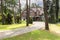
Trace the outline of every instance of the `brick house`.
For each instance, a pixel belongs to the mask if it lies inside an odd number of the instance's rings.
[[[28,15],[34,19],[32,20],[37,20],[35,21],[42,19],[40,17],[44,12],[43,13],[43,8],[30,8],[30,13],[29,14],[31,15]],[[22,14],[22,19],[26,19],[26,10],[23,10],[21,16]]]

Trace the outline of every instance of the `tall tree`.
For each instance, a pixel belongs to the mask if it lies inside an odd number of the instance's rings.
[[[56,0],[52,0],[51,12],[50,14],[51,16],[51,23],[56,23]]]
[[[31,0],[29,0],[29,16],[30,14],[30,8]]]
[[[29,9],[28,4],[28,0],[26,0],[26,12],[27,10],[26,15],[26,26],[29,26]]]
[[[20,19],[20,24],[21,22],[21,2],[20,4],[21,0],[19,0],[19,7]]]
[[[46,0],[43,0],[44,7],[44,11],[45,19],[45,29],[48,30],[49,30],[48,19],[47,7],[47,3]]]
[[[58,23],[58,18],[59,6],[59,0],[56,0],[56,20]]]
[[[1,8],[2,20],[2,24],[4,24],[5,20],[4,19],[3,8],[3,0],[1,0]]]
[[[12,7],[13,15],[13,21],[14,19],[13,23],[15,24],[16,22],[16,18],[15,7],[17,4],[16,5],[16,0],[10,0],[8,1],[10,6]]]
[[[7,5],[10,10],[11,13],[12,11],[13,17],[13,22],[15,25],[16,21],[16,18],[15,7],[17,4],[16,0],[6,0]]]
[[[49,18],[49,22],[52,23],[56,23],[58,20],[58,15],[59,5],[58,0],[51,0],[53,1],[49,0],[47,2],[48,5],[47,10],[48,8],[48,13],[50,17]]]

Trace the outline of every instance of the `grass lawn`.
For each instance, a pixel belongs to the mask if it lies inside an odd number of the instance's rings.
[[[58,24],[49,24],[50,31],[51,30],[57,31],[56,30],[60,31],[60,23],[56,23]]]
[[[23,27],[26,27],[26,22],[24,20],[21,24],[17,24],[5,25],[0,25],[0,31],[3,30],[10,30]]]
[[[60,27],[60,23],[56,24],[56,25]]]
[[[40,30],[36,30],[25,34],[16,36],[14,37],[3,39],[4,40],[60,40],[60,37],[51,33],[47,31]]]
[[[0,25],[0,30],[11,30],[16,28],[25,27],[27,25],[25,24],[14,24],[10,25]]]

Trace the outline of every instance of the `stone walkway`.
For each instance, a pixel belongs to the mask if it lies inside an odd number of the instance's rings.
[[[18,35],[19,35],[30,32],[35,30],[40,29],[46,26],[43,25],[45,25],[44,22],[34,22],[32,26],[29,26],[24,28],[20,28],[13,30],[0,31],[0,39],[4,38],[11,37]]]

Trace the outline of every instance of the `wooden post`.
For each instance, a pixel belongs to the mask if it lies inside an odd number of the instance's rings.
[[[47,4],[46,0],[43,0],[44,10],[45,22],[45,29],[48,30],[49,30],[48,19],[48,15],[47,8]]]

